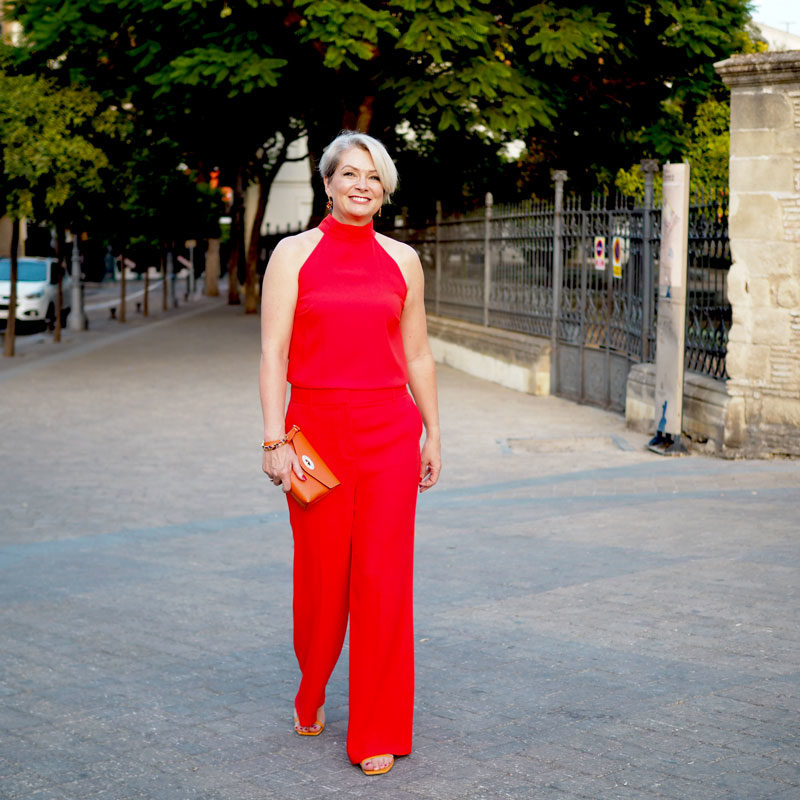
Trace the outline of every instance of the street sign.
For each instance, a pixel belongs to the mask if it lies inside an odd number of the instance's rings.
[[[614,278],[621,278],[622,274],[622,241],[620,237],[614,236],[612,242],[612,270]]]
[[[605,237],[601,236],[596,236],[594,239],[594,247],[593,251],[594,255],[594,268],[603,272],[606,268],[606,260]]]

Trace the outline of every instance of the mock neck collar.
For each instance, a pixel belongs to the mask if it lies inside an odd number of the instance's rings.
[[[374,230],[372,218],[367,224],[360,226],[341,223],[330,214],[322,220],[319,226],[323,233],[344,241],[355,242],[360,242],[370,240],[374,235]]]

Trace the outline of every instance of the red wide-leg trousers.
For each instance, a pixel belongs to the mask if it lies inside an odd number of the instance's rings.
[[[411,751],[414,677],[412,584],[414,521],[420,465],[421,415],[405,387],[368,390],[292,388],[286,420],[287,429],[296,423],[341,482],[326,498],[304,510],[289,496],[288,501],[294,540],[294,647],[302,675],[295,702],[301,726],[314,725],[317,708],[324,703],[326,686],[341,651],[350,614],[348,755],[353,764],[378,753],[407,754]]]

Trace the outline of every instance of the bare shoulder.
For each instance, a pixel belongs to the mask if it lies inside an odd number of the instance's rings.
[[[422,269],[419,257],[414,248],[403,242],[398,241],[392,238],[382,234],[376,233],[377,240],[387,253],[396,261],[402,272],[407,284],[419,278],[422,274]]]
[[[383,234],[376,233],[376,237],[379,243],[387,252],[393,258],[402,266],[404,264],[414,265],[419,263],[419,258],[414,248],[403,242],[401,242]]]
[[[276,268],[282,270],[290,270],[299,271],[321,239],[323,234],[317,227],[297,234],[285,237],[278,242],[270,258],[268,268]]]

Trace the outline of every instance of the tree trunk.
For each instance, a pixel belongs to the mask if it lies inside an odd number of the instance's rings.
[[[162,291],[162,311],[168,311],[168,292],[166,268],[166,260],[164,252],[162,248],[161,253],[161,261]]]
[[[123,324],[126,320],[126,274],[124,249],[120,255],[121,265],[120,302],[120,310],[119,321]]]
[[[258,199],[249,239],[246,256],[245,305],[245,314],[257,313],[259,306],[259,288],[257,284],[258,270],[258,261],[261,227],[267,203],[269,192],[263,181],[259,181]]]
[[[64,269],[59,258],[56,268],[59,270],[57,294],[56,315],[54,323],[55,327],[54,330],[53,340],[57,343],[61,341],[63,304],[63,283]]]
[[[228,305],[241,305],[241,300],[239,288],[239,264],[241,259],[244,242],[244,181],[243,172],[241,167],[237,174],[233,205],[231,212],[230,249],[227,268],[229,280],[228,293]]]
[[[283,132],[281,147],[267,171],[260,168],[258,173],[259,179],[259,189],[257,207],[250,234],[246,257],[245,313],[257,313],[259,305],[260,293],[258,283],[258,262],[261,228],[272,184],[280,169],[286,161],[288,150],[291,145],[297,138],[297,132]]]
[[[220,238],[209,238],[205,259],[205,283],[204,292],[206,296],[219,296],[220,253]]]
[[[241,221],[232,221],[231,234],[231,248],[228,260],[227,270],[228,272],[228,305],[241,305],[241,300],[239,289],[239,281],[238,272],[239,256],[241,247],[242,229]]]
[[[360,106],[356,123],[356,130],[363,133],[368,133],[372,120],[374,112],[373,113],[374,96],[368,96],[365,96]]]
[[[18,267],[18,254],[20,231],[20,220],[15,217],[12,221],[12,229],[10,263],[10,293],[8,309],[7,324],[4,340],[4,355],[8,357],[14,356],[15,348],[16,310]]]
[[[326,208],[327,198],[322,177],[319,171],[319,163],[324,149],[330,141],[330,131],[335,126],[314,124],[309,124],[308,131],[308,144],[312,179],[311,182],[313,194],[311,215],[308,222],[308,227],[312,228],[318,226],[327,213]]]
[[[57,267],[59,271],[59,276],[57,298],[57,306],[53,341],[57,343],[61,342],[63,306],[63,280],[66,269],[64,263],[64,257],[65,249],[64,245],[63,228],[57,224],[56,228],[55,247],[56,251]]]

